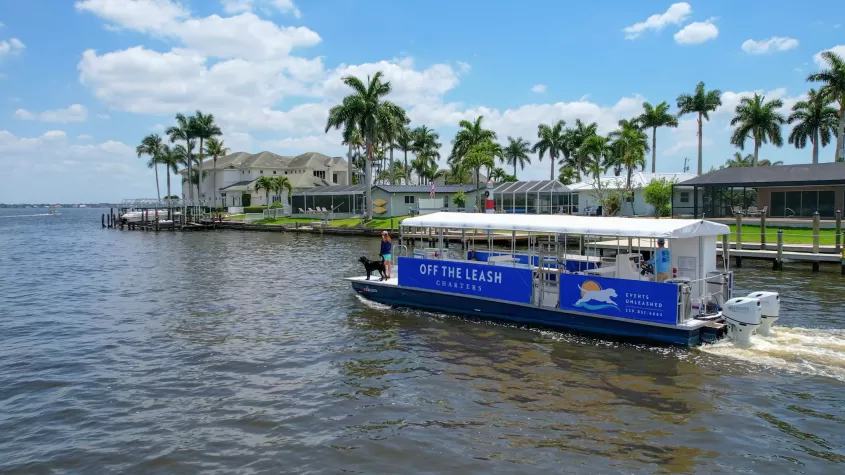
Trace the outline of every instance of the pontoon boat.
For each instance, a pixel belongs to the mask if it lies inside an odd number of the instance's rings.
[[[728,226],[704,220],[464,213],[441,212],[407,219],[401,222],[399,243],[394,248],[397,276],[383,282],[356,276],[348,279],[355,291],[366,298],[387,304],[524,324],[537,325],[613,337],[690,346],[730,337],[739,346],[749,346],[752,333],[767,334],[780,314],[780,299],[776,292],[755,292],[743,297],[732,297],[734,277],[725,258],[720,268],[717,258],[717,239],[730,233]],[[671,277],[664,282],[657,282],[646,260],[662,237],[671,253]],[[416,236],[433,236],[427,247],[421,240],[410,254],[403,235],[412,227]],[[494,248],[502,233],[511,235],[510,249]],[[528,233],[528,248],[517,249],[517,232],[523,238]],[[450,236],[461,241],[460,250],[448,246]]]

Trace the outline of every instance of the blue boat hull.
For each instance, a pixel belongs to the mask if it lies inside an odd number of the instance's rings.
[[[490,300],[463,295],[458,295],[359,281],[351,281],[353,289],[367,299],[390,305],[442,312],[513,323],[545,327],[632,341],[641,341],[686,346],[695,346],[701,344],[702,336],[700,328],[688,329],[634,323],[625,321],[564,312],[557,310]]]

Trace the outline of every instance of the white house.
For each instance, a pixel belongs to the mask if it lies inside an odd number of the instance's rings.
[[[266,151],[255,154],[238,152],[219,158],[215,166],[213,158],[203,161],[203,170],[205,174],[202,184],[202,198],[217,206],[257,206],[266,205],[266,194],[263,190],[256,192],[253,184],[260,176],[287,176],[295,190],[302,190],[320,186],[349,185],[347,161],[341,157],[332,157],[316,152],[309,152],[296,156],[282,156]],[[183,183],[183,196],[188,197],[187,183]],[[186,170],[181,170],[182,177],[187,175]]]
[[[631,179],[631,187],[633,191],[633,201],[623,202],[618,216],[654,216],[654,207],[645,202],[642,189],[653,180],[662,178],[679,183],[693,178],[697,175],[686,173],[658,173],[634,172]],[[589,180],[569,185],[568,188],[579,195],[578,200],[580,213],[585,214],[595,211],[600,205],[595,180]],[[625,174],[618,176],[613,175],[600,177],[602,188],[606,190],[625,190],[627,178]],[[679,194],[684,193],[690,194],[687,190],[676,190],[672,202],[682,202],[684,197]],[[686,196],[687,201],[690,196]]]

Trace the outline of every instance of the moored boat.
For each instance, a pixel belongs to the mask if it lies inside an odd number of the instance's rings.
[[[353,289],[362,296],[381,303],[511,322],[557,328],[625,339],[692,346],[730,337],[739,346],[749,346],[752,333],[768,333],[780,314],[780,298],[776,292],[757,292],[741,297],[732,296],[734,276],[725,259],[719,267],[716,250],[718,237],[730,233],[728,226],[703,220],[687,219],[641,219],[552,215],[541,216],[470,213],[436,213],[403,220],[400,226],[400,242],[395,248],[397,277],[380,282],[363,277],[349,277]],[[437,238],[434,247],[417,247],[409,254],[403,238],[405,228],[429,229]],[[669,250],[671,271],[657,276],[644,256],[652,253],[659,238]],[[518,250],[514,239],[509,249],[494,249],[493,233],[530,234],[526,250]],[[465,239],[459,251],[449,247],[443,235],[458,233],[476,235],[472,230],[487,231],[487,244]],[[566,249],[569,241],[579,241],[577,250]]]

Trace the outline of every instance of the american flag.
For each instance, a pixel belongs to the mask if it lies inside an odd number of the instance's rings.
[[[430,193],[430,198],[434,199],[435,197],[435,187],[434,183],[431,184]]]

